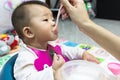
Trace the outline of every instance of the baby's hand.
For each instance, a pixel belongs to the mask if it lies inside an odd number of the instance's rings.
[[[65,61],[61,55],[58,55],[54,54],[52,67],[55,71],[59,69],[65,62]]]
[[[91,61],[96,63],[100,63],[94,56],[90,54],[89,54],[86,50],[83,54],[82,58],[85,60]]]

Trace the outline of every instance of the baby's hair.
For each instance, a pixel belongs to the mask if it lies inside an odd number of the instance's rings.
[[[49,8],[47,4],[43,2],[39,1],[35,0],[37,1],[25,1],[18,6],[17,6],[13,12],[12,17],[12,23],[14,28],[21,39],[25,38],[24,37],[24,33],[23,35],[22,29],[26,26],[30,26],[30,21],[31,17],[30,16],[28,8],[29,10],[29,8],[25,6],[28,5],[39,5]]]

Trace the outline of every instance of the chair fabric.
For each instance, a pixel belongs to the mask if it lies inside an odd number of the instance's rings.
[[[12,56],[5,64],[2,69],[0,73],[0,80],[15,80],[14,76],[12,75],[14,75],[13,72],[14,64],[18,55],[19,54],[16,54]]]

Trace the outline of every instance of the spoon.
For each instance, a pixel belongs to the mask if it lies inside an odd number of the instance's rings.
[[[58,26],[59,19],[60,17],[60,10],[61,10],[63,6],[61,5],[58,11],[56,22],[56,25],[54,26]]]

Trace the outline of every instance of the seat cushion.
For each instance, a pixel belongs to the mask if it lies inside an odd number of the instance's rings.
[[[0,80],[15,80],[13,74],[13,70],[14,64],[18,55],[19,54],[16,54],[10,58],[3,67],[0,74]]]

